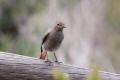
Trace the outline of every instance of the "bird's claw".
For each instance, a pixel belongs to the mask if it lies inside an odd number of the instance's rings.
[[[46,63],[53,63],[53,62],[49,60],[45,60]]]
[[[44,61],[47,63],[53,63],[53,62],[47,59],[47,60]]]
[[[61,64],[63,62],[55,61],[55,63]]]
[[[48,66],[51,66],[53,62],[49,60],[47,60],[44,62],[50,65]]]

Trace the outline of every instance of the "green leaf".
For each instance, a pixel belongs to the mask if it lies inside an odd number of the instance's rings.
[[[54,67],[52,70],[53,77],[57,80],[68,80],[67,73],[65,73],[62,69],[58,67]]]
[[[0,43],[0,50],[2,51],[6,51],[4,52],[8,51],[10,40],[11,39],[7,36],[1,36]]]
[[[100,80],[98,70],[96,66],[93,66],[92,68],[92,72],[87,76],[86,80]]]
[[[27,44],[28,46],[27,41],[23,38],[25,37],[19,37],[18,40],[18,53],[22,55],[25,54],[28,47]]]

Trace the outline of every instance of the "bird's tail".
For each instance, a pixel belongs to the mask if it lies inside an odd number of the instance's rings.
[[[43,60],[46,58],[47,52],[43,52],[45,51],[41,52],[40,59],[44,59]]]
[[[45,60],[44,59],[46,58],[47,52],[42,49],[42,45],[41,48],[40,60],[41,59]]]

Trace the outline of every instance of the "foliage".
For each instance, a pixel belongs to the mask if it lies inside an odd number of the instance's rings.
[[[87,76],[86,80],[100,80],[98,70],[96,66],[93,66],[92,68],[92,72]]]
[[[44,11],[42,10],[46,10],[48,6],[48,2],[50,1],[47,0],[1,0],[0,3],[0,38],[1,36],[0,41],[0,51],[5,51],[17,53],[24,55],[34,56],[35,52],[36,54],[37,48],[36,43],[32,41],[28,41],[28,39],[26,39],[21,35],[20,31],[20,27],[21,23],[23,25],[27,22],[28,18],[34,14],[39,12],[40,13]]]
[[[0,12],[1,10],[0,15],[0,32],[2,32],[4,34],[11,34],[12,36],[16,35],[14,36],[18,36],[19,32],[19,24],[24,24],[26,23],[28,18],[32,15],[38,12],[43,12],[44,9],[45,11],[48,5],[48,0],[3,0],[1,1],[0,2]]]
[[[54,67],[52,70],[53,77],[57,80],[68,80],[67,73],[65,73],[62,69],[58,67]]]
[[[119,38],[120,34],[120,0],[109,0],[110,2],[109,1],[109,6],[108,6],[106,15],[107,23],[109,25],[105,26],[105,33],[103,38],[104,38],[103,40],[105,44],[104,45],[103,47],[102,47],[105,52],[107,53],[107,58],[109,55],[109,57],[111,61],[112,65],[117,73],[118,71],[119,73],[120,64],[118,64],[120,61],[120,57],[119,59],[120,53],[119,55],[120,51],[120,36]]]
[[[0,41],[0,51],[8,51],[9,47],[10,38],[7,36],[1,36]]]
[[[35,43],[32,41],[27,41],[24,37],[20,36],[15,40],[11,40],[13,39],[9,36],[4,36],[6,35],[2,36],[1,35],[0,42],[0,51],[8,52],[12,52],[13,51],[15,53],[22,54],[20,55],[34,56],[34,55],[37,51],[37,47],[36,43]]]
[[[17,42],[18,46],[17,47],[17,53],[24,55],[34,56],[34,55],[37,51],[37,46],[34,42],[26,40],[24,37],[20,36],[19,35]]]

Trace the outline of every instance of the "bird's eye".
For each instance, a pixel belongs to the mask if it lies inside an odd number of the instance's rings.
[[[57,24],[58,27],[60,24]]]

